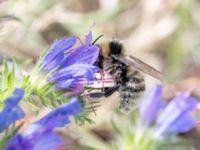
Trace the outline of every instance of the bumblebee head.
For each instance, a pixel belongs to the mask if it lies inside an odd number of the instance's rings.
[[[116,40],[112,40],[109,44],[109,56],[114,55],[120,55],[121,54],[123,49],[123,45],[118,41]]]

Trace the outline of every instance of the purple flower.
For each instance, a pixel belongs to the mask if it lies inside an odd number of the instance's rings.
[[[75,90],[80,89],[80,93],[82,91],[83,87],[83,82],[94,80],[94,74],[98,68],[96,66],[92,66],[98,57],[99,53],[99,48],[96,46],[91,44],[92,40],[92,34],[93,33],[89,32],[85,39],[85,43],[82,44],[78,47],[74,49],[70,52],[66,54],[63,61],[59,60],[61,61],[60,66],[55,72],[48,80],[48,82],[55,82],[55,86],[56,88],[65,89]],[[58,50],[62,52],[64,51]],[[55,47],[57,46],[52,46]]]
[[[44,57],[42,66],[40,70],[44,70],[49,71],[56,68],[56,67],[60,67],[58,66],[62,65],[63,61],[65,61],[65,55],[64,53],[72,47],[76,42],[76,38],[72,37],[68,37],[70,38],[64,38],[57,41],[52,44],[52,45],[45,56]]]
[[[18,105],[19,102],[22,98],[24,94],[24,91],[21,89],[15,89],[12,95],[13,96],[8,97],[5,101],[4,104],[4,108],[0,113],[0,132],[4,129],[8,127],[11,124],[15,122],[15,121],[20,119],[24,117],[25,115],[24,113]]]
[[[40,74],[42,71],[51,72],[51,74],[47,74],[45,73],[40,75],[47,75],[46,79],[48,83],[53,82],[55,86],[55,88],[62,89],[68,89],[72,91],[70,92],[78,91],[75,93],[79,93],[83,90],[84,84],[85,82],[89,81],[94,80],[94,75],[96,71],[98,68],[97,67],[93,65],[96,61],[98,57],[99,53],[99,49],[96,45],[92,45],[92,32],[90,31],[85,37],[85,42],[80,44],[78,47],[74,46],[77,40],[75,37],[64,38],[55,42],[50,48],[47,53],[44,57],[40,68],[39,70]]]
[[[53,132],[54,128],[58,127],[62,127],[69,123],[70,123],[69,118],[69,116],[73,116],[79,114],[81,110],[81,106],[77,98],[72,98],[68,103],[60,106],[39,120],[33,123],[24,131],[20,134],[18,134],[10,139],[6,145],[4,150],[14,150],[12,149],[19,150],[49,150],[54,149],[59,146],[63,144],[62,140],[57,134]]]
[[[76,88],[76,85],[81,85],[81,82],[84,81],[94,80],[94,73],[98,68],[92,65],[86,64],[74,64],[70,66],[60,70],[53,75],[52,78],[49,79],[50,82],[56,81],[55,87],[58,88],[67,88],[72,89]]]
[[[188,131],[196,125],[197,121],[191,116],[190,112],[195,109],[197,105],[197,101],[194,97],[189,95],[186,93],[181,93],[178,95],[173,99],[166,105],[164,105],[164,103],[160,98],[160,97],[162,93],[162,87],[158,84],[150,93],[150,95],[145,98],[140,107],[140,113],[141,117],[140,118],[141,122],[148,126],[153,126],[157,129],[155,133],[156,137],[162,136],[164,134],[172,134],[183,133]]]
[[[97,58],[98,58],[99,52],[99,48],[95,45],[93,45],[91,44],[92,40],[92,34],[90,31],[87,36],[86,34],[85,40],[85,44],[83,44],[79,47],[77,48],[72,52],[67,55],[64,62],[62,63],[61,68],[65,68],[66,66],[70,66],[70,65],[78,63],[79,65],[79,63],[84,64],[94,64]]]

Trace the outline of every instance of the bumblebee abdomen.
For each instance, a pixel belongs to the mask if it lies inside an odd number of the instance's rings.
[[[120,100],[120,104],[119,109],[123,112],[129,113],[130,112],[138,107],[139,103],[139,99],[144,92],[145,90],[145,85],[143,77],[142,78],[141,74],[137,73],[137,76],[131,75],[133,76],[129,76],[127,81],[125,85],[124,85],[119,88]]]

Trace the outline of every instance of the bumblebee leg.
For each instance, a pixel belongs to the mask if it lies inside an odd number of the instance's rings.
[[[119,85],[115,85],[115,86],[107,88],[105,88],[104,95],[106,97],[110,96],[111,95],[119,89]]]
[[[97,92],[93,93],[90,93],[90,97],[93,98],[99,98],[104,97],[105,93],[103,92]]]
[[[105,88],[105,90],[101,92],[98,92],[90,93],[90,97],[95,98],[107,97],[111,95],[119,89],[119,85],[116,85],[112,87],[107,88],[109,87]]]

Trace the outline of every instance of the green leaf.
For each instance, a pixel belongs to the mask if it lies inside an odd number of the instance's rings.
[[[14,88],[15,78],[15,69],[13,66],[11,73],[9,73],[7,80],[7,81],[8,86],[7,84],[9,91],[10,94],[12,92]]]
[[[7,63],[4,63],[4,66],[2,80],[1,87],[2,91],[6,91],[5,90],[7,87],[7,80],[9,72]]]

